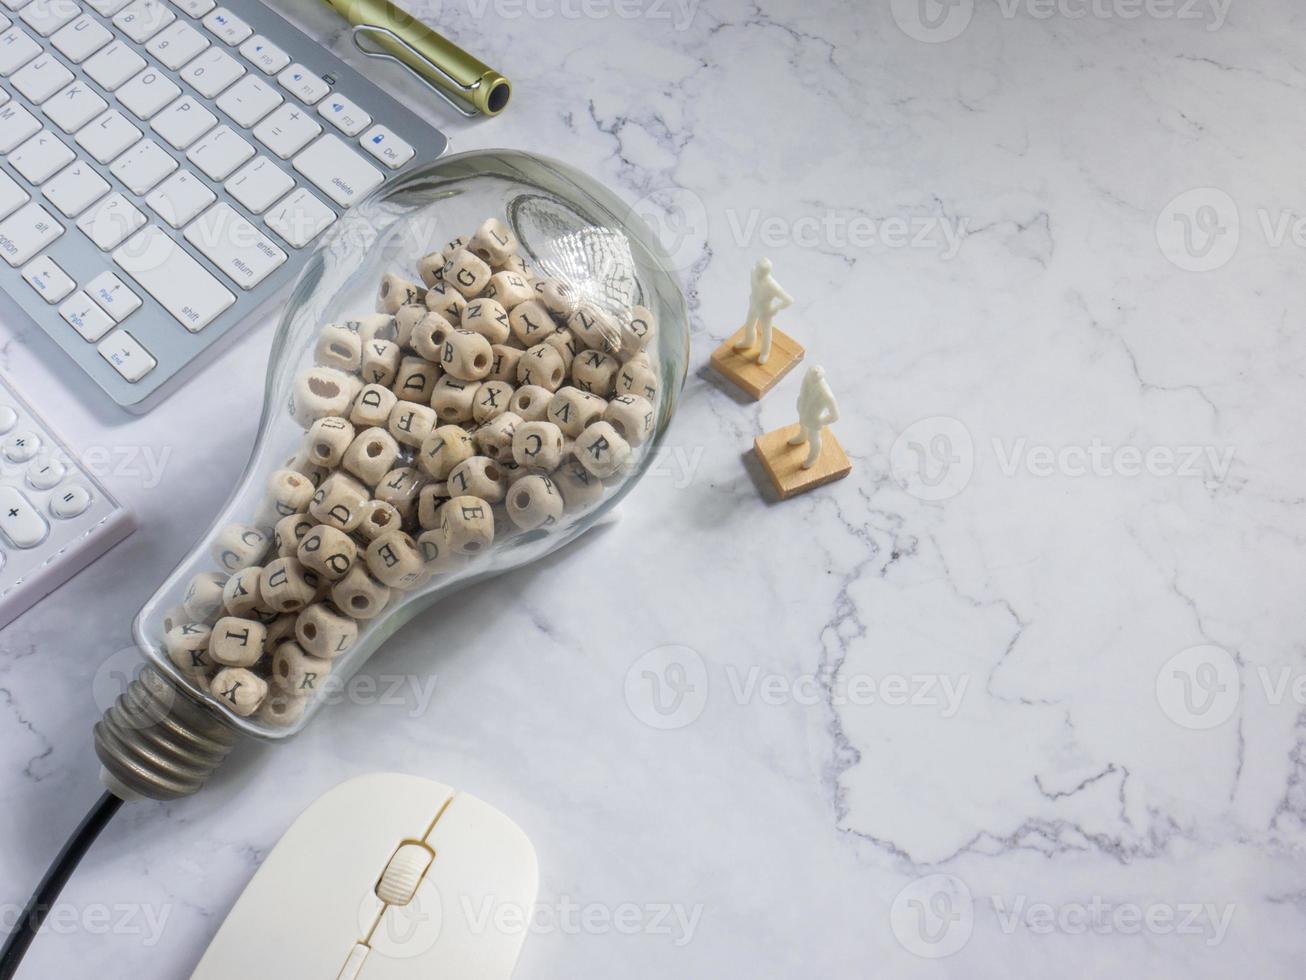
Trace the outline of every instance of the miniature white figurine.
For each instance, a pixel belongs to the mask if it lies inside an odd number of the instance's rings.
[[[750,300],[744,336],[733,348],[740,351],[751,348],[757,341],[758,332],[760,327],[761,345],[755,361],[760,365],[765,364],[770,354],[772,343],[773,318],[775,314],[791,306],[793,301],[771,275],[772,265],[769,259],[763,258],[757,262],[752,274]]]
[[[822,449],[822,429],[838,421],[838,410],[837,403],[825,379],[823,368],[819,366],[812,366],[804,377],[797,402],[800,430],[788,440],[789,445],[798,446],[806,442],[810,444],[808,456],[802,465],[804,469],[811,468],[820,456]]]

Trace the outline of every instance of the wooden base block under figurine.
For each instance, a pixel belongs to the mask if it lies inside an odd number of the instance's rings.
[[[851,463],[832,431],[827,428],[822,431],[820,451],[811,467],[803,468],[810,455],[810,447],[806,439],[796,445],[791,440],[802,436],[802,425],[793,424],[755,438],[754,450],[771,480],[780,498],[785,500],[847,476],[852,471]]]
[[[759,400],[803,359],[805,351],[799,343],[778,329],[772,328],[771,349],[765,364],[756,363],[761,339],[741,351],[735,347],[744,340],[746,328],[741,328],[711,354],[711,363],[716,370],[755,400]]]

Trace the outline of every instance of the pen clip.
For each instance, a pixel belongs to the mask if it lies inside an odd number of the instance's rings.
[[[387,36],[447,80],[453,88],[470,96],[481,84],[480,80],[471,85],[464,84],[394,31],[377,25],[361,24],[352,29],[351,38],[355,47],[365,56],[395,62],[411,73],[452,108],[466,118],[474,118],[479,114],[458,103],[438,85],[402,59],[377,48],[365,46],[362,42],[363,35],[382,34]]]

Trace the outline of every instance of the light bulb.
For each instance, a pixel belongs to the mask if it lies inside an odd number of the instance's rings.
[[[322,706],[324,687],[349,677],[398,628],[431,603],[480,580],[536,560],[575,540],[629,491],[651,462],[684,381],[689,347],[686,305],[664,251],[635,213],[585,175],[553,161],[510,150],[458,154],[405,177],[343,215],[324,238],[289,297],[272,349],[260,426],[244,476],[212,526],[140,611],[133,632],[147,664],[95,728],[105,785],[122,797],[178,798],[198,790],[241,734],[279,742],[303,728]],[[381,384],[421,407],[410,420],[416,433],[391,425],[396,410],[368,384]],[[467,401],[466,387],[510,398],[517,422]],[[504,302],[470,310],[486,294],[486,270],[520,275],[493,279],[487,291]],[[429,395],[421,365],[437,366],[444,388]],[[250,622],[262,630],[250,664],[242,660]],[[487,349],[504,384],[493,390],[482,372]],[[474,237],[493,218],[511,234]],[[646,395],[648,408],[636,419],[620,411]],[[224,418],[240,417],[238,406],[224,406]],[[594,460],[581,458],[602,441]]]

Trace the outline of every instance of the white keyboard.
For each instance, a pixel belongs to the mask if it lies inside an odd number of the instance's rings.
[[[0,379],[0,627],[5,625],[87,565],[132,531],[132,517],[104,489],[43,421],[4,381]]]
[[[165,384],[222,336],[282,295],[319,237],[350,207],[401,172],[439,157],[447,144],[445,137],[256,0],[251,0],[87,0],[0,0],[0,292],[43,328],[118,403],[137,411],[153,405]]]

